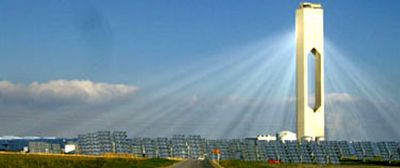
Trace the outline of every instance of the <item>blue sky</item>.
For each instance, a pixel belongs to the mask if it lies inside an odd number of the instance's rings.
[[[295,1],[254,1],[250,3],[242,1],[182,1],[121,1],[117,2],[105,1],[43,1],[39,3],[31,1],[1,1],[1,19],[3,23],[0,29],[2,35],[1,42],[1,51],[4,58],[1,66],[2,78],[14,81],[29,82],[33,80],[45,81],[56,78],[90,78],[111,82],[117,82],[121,81],[136,84],[138,75],[147,76],[154,71],[167,69],[171,66],[189,61],[193,58],[204,57],[209,53],[233,47],[287,30],[293,29],[294,25],[293,11],[299,4]],[[400,50],[396,39],[399,39],[399,13],[397,9],[399,2],[390,0],[383,4],[376,1],[321,1],[325,7],[325,35],[346,50],[358,56],[357,60],[373,65],[390,75],[399,75],[395,64],[396,54]],[[107,67],[103,69],[93,69],[95,65],[94,61]],[[51,68],[60,69],[49,73]],[[383,54],[387,58],[393,59],[381,59]],[[127,73],[134,76],[127,77]],[[116,78],[113,74],[119,74]],[[111,75],[101,75],[105,73]]]
[[[162,105],[164,97],[169,97],[171,106],[178,101],[178,97],[188,97],[196,102],[210,92],[210,88],[224,87],[231,83],[225,83],[227,76],[246,72],[239,71],[237,67],[227,67],[225,71],[232,70],[232,74],[221,74],[221,76],[200,78],[202,72],[218,67],[220,62],[225,63],[242,56],[239,51],[245,46],[250,46],[266,39],[272,45],[279,37],[294,31],[295,11],[301,1],[270,1],[266,0],[252,1],[179,1],[175,0],[163,1],[133,1],[47,0],[39,1],[6,0],[0,2],[0,80],[27,88],[33,82],[45,83],[56,80],[63,80],[68,86],[76,84],[67,82],[73,80],[87,80],[94,83],[121,84],[130,89],[117,93],[135,93],[123,106],[113,101],[108,102],[118,107],[105,110],[101,114],[106,116],[116,112],[120,117],[131,116],[160,115],[151,108],[139,108],[134,104],[145,104],[149,98]],[[354,94],[360,97],[371,98],[373,92],[385,99],[384,93],[390,93],[390,97],[395,101],[400,99],[400,93],[397,87],[400,83],[399,55],[400,23],[399,1],[365,1],[361,0],[347,1],[336,0],[334,1],[313,1],[322,3],[325,11],[325,37],[341,51],[347,60],[361,69],[356,71],[360,77],[375,81],[376,85],[366,85],[366,87],[379,87],[382,91],[364,89],[357,92],[350,85],[342,90],[329,89],[327,91]],[[71,128],[37,131],[24,131],[24,125],[0,125],[5,128],[17,128],[10,131],[0,130],[0,134],[27,134],[44,135],[53,134],[64,136],[87,130],[76,128]],[[45,109],[40,103],[37,113],[31,114],[29,110],[12,107],[4,107],[1,116],[10,119],[18,118],[18,113],[25,116],[35,115],[43,117],[39,119],[34,118],[28,121],[52,120],[53,114],[48,113],[52,108]],[[93,130],[100,129],[125,129],[129,131],[129,127],[151,127],[149,123],[142,125],[136,124],[140,119],[130,121],[123,124],[112,124],[114,119],[103,117],[100,121],[107,121],[108,125],[97,125],[95,120],[87,127]],[[87,111],[98,111],[99,106],[93,107],[80,107],[76,111],[74,103],[56,110],[70,118],[70,114],[77,113],[84,115],[100,116],[100,112],[95,114]],[[183,130],[174,132],[173,130],[168,133],[199,133],[218,138],[218,133],[207,135],[206,131]],[[149,137],[162,133],[162,124],[150,129]],[[192,78],[205,83],[177,87]],[[400,137],[397,132],[388,131],[384,135],[391,139]],[[211,98],[233,96],[228,94],[216,94],[214,90]],[[293,124],[284,124],[279,129],[293,129]],[[114,87],[106,85],[111,95],[115,96]],[[192,113],[210,110],[197,107]],[[360,139],[371,138],[360,135],[351,138]],[[259,127],[250,133],[263,133]],[[248,136],[239,132],[229,136]],[[345,134],[337,134],[337,138],[346,138]],[[393,109],[393,116],[400,119],[394,112],[400,109]],[[247,99],[255,98],[248,92]],[[228,120],[221,123],[230,125]],[[136,136],[139,131],[132,130]],[[65,86],[63,82],[55,84]],[[280,41],[274,44],[285,44]],[[151,96],[164,95],[157,98]],[[239,119],[245,115],[231,119]],[[34,127],[40,129],[44,126],[39,126]],[[171,86],[165,86],[168,81]],[[208,127],[201,124],[199,127]],[[273,128],[270,132],[278,130]],[[47,126],[52,126],[50,121]]]

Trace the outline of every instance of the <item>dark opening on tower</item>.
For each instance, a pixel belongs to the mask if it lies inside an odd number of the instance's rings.
[[[308,70],[307,68],[308,80],[308,106],[315,111],[320,107],[321,103],[321,83],[320,85],[321,79],[321,72],[320,55],[318,51],[314,48],[307,54],[307,64]]]

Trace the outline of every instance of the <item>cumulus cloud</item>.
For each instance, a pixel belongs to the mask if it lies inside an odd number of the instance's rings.
[[[28,85],[14,83],[7,81],[0,81],[0,103],[11,105],[26,106],[36,106],[73,105],[78,104],[95,105],[102,104],[118,100],[123,100],[128,98],[138,90],[138,87],[120,84],[97,83],[87,80],[54,80],[43,83],[35,82]]]

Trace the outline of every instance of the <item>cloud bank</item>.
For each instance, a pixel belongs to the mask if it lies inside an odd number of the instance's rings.
[[[35,82],[28,85],[14,83],[7,81],[0,81],[0,103],[9,105],[26,106],[63,106],[86,105],[99,105],[111,102],[125,100],[131,97],[138,89],[137,87],[120,84],[97,83],[87,80],[54,80],[43,83]]]

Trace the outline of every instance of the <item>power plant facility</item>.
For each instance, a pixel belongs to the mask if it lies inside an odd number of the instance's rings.
[[[321,4],[307,3],[302,3],[296,13],[296,98],[297,120],[297,139],[299,140],[303,139],[308,140],[323,140],[325,136],[324,131],[325,126],[324,123],[324,61],[323,14],[323,10]],[[314,96],[310,96],[309,91],[309,85],[308,76],[309,72],[308,57],[312,57],[315,61],[315,85],[314,83],[315,91]]]
[[[158,158],[174,160],[197,160],[195,162],[227,160],[254,161],[277,164],[286,163],[292,163],[296,166],[303,164],[351,164],[355,163],[365,165],[369,164],[384,163],[388,165],[400,165],[400,143],[397,139],[388,141],[371,141],[370,137],[359,140],[353,139],[347,134],[340,136],[335,135],[332,130],[340,132],[349,126],[337,127],[343,122],[335,122],[335,118],[340,114],[336,112],[334,117],[329,117],[327,135],[325,135],[324,53],[324,12],[321,4],[316,3],[302,2],[295,12],[296,54],[296,68],[294,68],[294,49],[292,44],[287,50],[292,54],[276,54],[276,58],[280,58],[284,55],[291,59],[289,64],[280,63],[276,65],[289,65],[290,69],[286,67],[280,68],[291,72],[283,78],[282,73],[272,72],[275,77],[283,79],[287,92],[282,92],[283,89],[276,89],[275,85],[270,86],[285,99],[274,101],[275,96],[256,92],[261,98],[248,94],[243,101],[233,101],[228,104],[244,104],[246,108],[237,108],[242,106],[232,106],[240,110],[237,114],[247,114],[235,116],[236,111],[225,114],[203,108],[195,111],[202,115],[197,116],[187,112],[196,107],[192,102],[176,105],[180,108],[171,108],[176,104],[162,103],[159,110],[166,110],[159,113],[149,113],[149,118],[138,114],[152,108],[153,104],[139,108],[135,106],[124,106],[120,109],[133,109],[134,113],[110,113],[101,111],[97,114],[108,117],[114,115],[128,115],[127,119],[118,116],[118,122],[131,124],[143,119],[142,126],[136,127],[126,126],[123,131],[113,130],[105,130],[93,132],[83,132],[70,138],[48,137],[32,137],[0,136],[0,153],[18,153],[25,154],[56,155],[60,156],[69,155],[97,157],[104,157],[139,158],[143,160],[147,158]],[[330,111],[349,112],[332,108],[332,98],[328,95],[333,94],[331,84],[332,79],[327,77],[327,115]],[[334,76],[329,69],[331,61],[331,45],[328,40],[326,45],[328,77]],[[293,85],[294,79],[294,70],[296,75],[296,121],[294,115]],[[228,124],[219,132],[222,118],[228,116],[234,116],[234,120],[227,120]],[[160,99],[155,96],[157,103],[165,101],[168,97],[169,92],[161,89],[162,93]],[[93,117],[88,126],[78,130],[90,131],[94,129],[90,125],[101,120]],[[220,107],[219,99],[212,98],[206,99],[225,111],[225,105]],[[277,133],[247,137],[267,130],[277,131]],[[108,122],[103,125],[106,129],[114,129],[117,122]],[[285,47],[294,35],[290,32],[290,38],[285,37],[284,43],[278,45]],[[267,90],[266,84],[257,85],[257,90]],[[170,123],[166,118],[169,112],[175,112]],[[265,59],[269,52],[262,52],[259,59]],[[110,95],[117,91],[107,84],[100,84],[111,88]],[[153,123],[161,123],[163,128],[153,127]],[[96,110],[104,107],[93,103]],[[266,71],[256,69],[264,77]],[[348,116],[344,116],[343,124],[348,122]],[[199,107],[206,107],[207,103],[199,103]],[[272,111],[268,115],[262,116],[266,110]],[[185,120],[187,116],[191,117],[199,120]],[[291,131],[281,130],[283,127],[290,127]],[[181,87],[170,93],[181,92]],[[151,131],[164,131],[162,135]],[[208,139],[207,135],[221,139]],[[280,121],[277,114],[286,118]],[[209,121],[201,124],[203,117]],[[133,131],[133,136],[129,137],[128,131]],[[275,112],[284,108],[285,113]],[[234,131],[247,134],[236,135]],[[185,83],[182,87],[193,87]],[[209,76],[204,74],[200,81]],[[128,100],[128,96],[124,95],[123,100]],[[263,42],[259,48],[267,46]],[[259,65],[258,58],[253,61]],[[274,62],[264,67],[277,64]],[[202,124],[208,126],[201,129]],[[255,86],[249,84],[246,88]],[[140,103],[148,101],[143,99]],[[120,88],[128,89],[121,85]],[[238,75],[232,75],[234,79]],[[2,93],[0,89],[0,100]]]
[[[0,137],[0,151],[8,151],[28,153],[57,154],[103,155],[114,156],[121,155],[142,158],[171,158],[194,159],[202,160],[207,159],[230,160],[258,161],[273,160],[278,160],[284,163],[299,163],[336,164],[340,164],[342,159],[353,158],[357,160],[362,160],[378,158],[384,161],[400,161],[400,143],[392,141],[383,141],[379,142],[363,141],[358,142],[346,141],[302,141],[296,140],[295,134],[284,130],[275,136],[269,135],[261,135],[257,137],[252,137],[237,139],[209,139],[196,135],[174,135],[171,137],[159,137],[155,138],[143,137],[135,137],[131,138],[127,137],[127,132],[123,131],[99,131],[91,133],[81,134],[76,137],[71,139],[59,138],[50,139],[37,137],[36,139],[13,137],[15,138]]]

